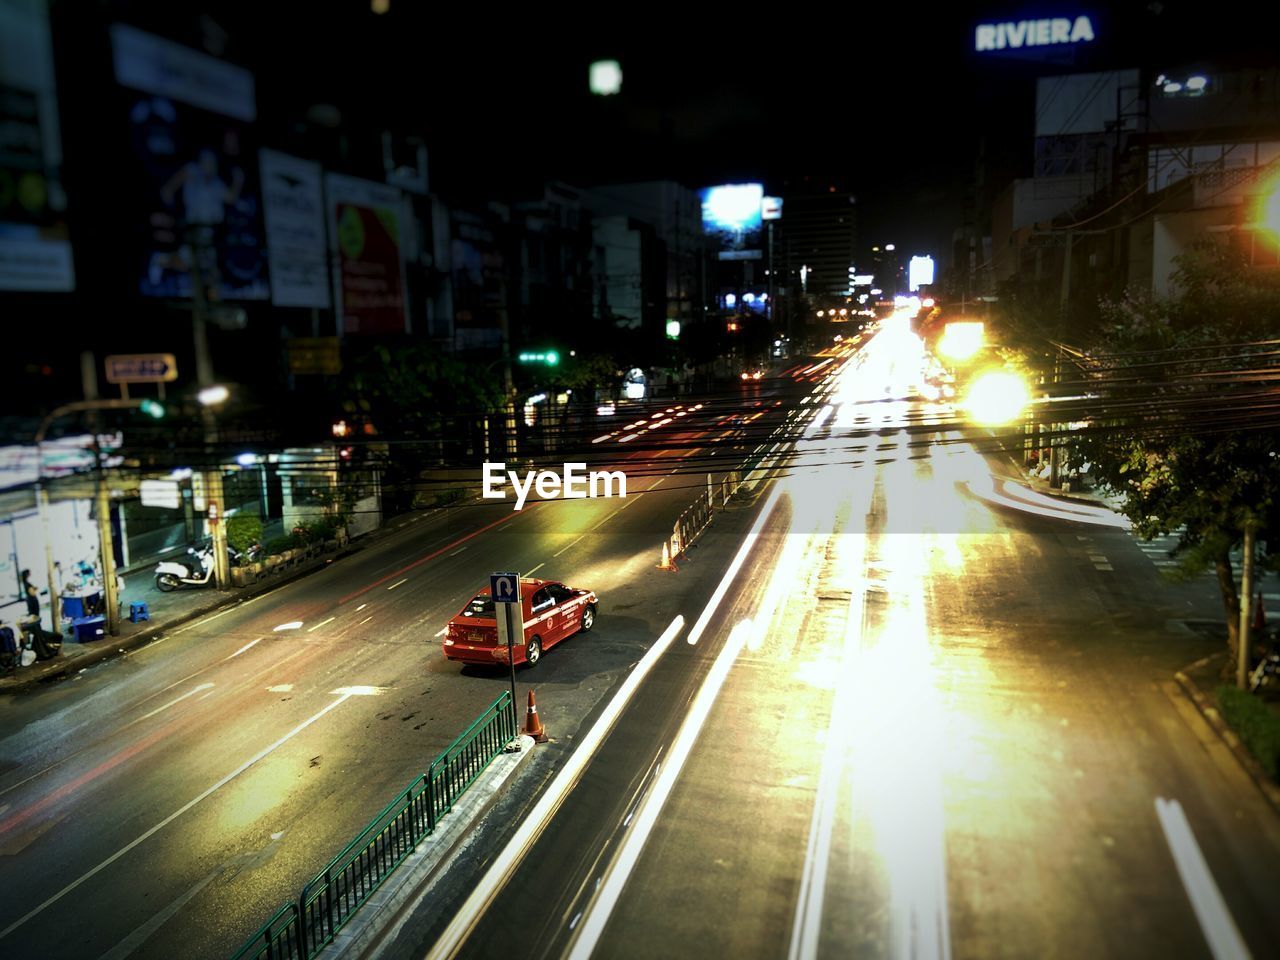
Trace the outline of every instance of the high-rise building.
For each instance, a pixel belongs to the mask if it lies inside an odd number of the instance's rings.
[[[841,185],[823,180],[805,177],[802,181],[785,183],[783,194],[783,217],[778,222],[778,236],[774,243],[777,268],[789,287],[798,291],[811,302],[848,296],[849,268],[855,264],[856,232],[855,196]]]

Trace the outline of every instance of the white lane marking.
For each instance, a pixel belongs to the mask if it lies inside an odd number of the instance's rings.
[[[263,638],[259,637],[244,646],[225,659],[230,659],[236,657],[250,649],[262,640]]]
[[[779,484],[774,489],[749,532],[746,536],[741,547],[710,600],[690,632],[687,641],[690,645],[696,644],[745,560],[764,525],[780,498],[782,488]]]
[[[475,921],[493,901],[499,890],[542,832],[568,792],[577,782],[584,768],[613,727],[618,717],[641,683],[684,626],[684,616],[678,615],[636,665],[595,723],[574,750],[560,772],[503,850],[430,950],[428,958],[451,957],[465,939]]]
[[[264,593],[258,596],[234,605],[213,615],[199,621],[195,623],[181,628],[173,632],[174,637],[189,630],[196,628],[213,621],[229,613],[240,610],[244,607],[261,599],[268,595]]]
[[[388,591],[393,590],[397,587],[407,582],[408,582],[408,578],[404,578],[391,585],[386,588]]]
[[[355,612],[359,612],[366,608],[368,605],[367,603],[363,603],[357,607]]]
[[[1155,803],[1156,812],[1172,854],[1180,877],[1212,954],[1218,960],[1247,960],[1250,954],[1215,882],[1199,847],[1179,801],[1156,797]]]
[[[1108,563],[1095,563],[1095,569],[1106,572],[1110,572],[1114,570],[1113,566]]]
[[[279,684],[267,688],[268,692],[282,693],[283,692],[290,692],[294,689],[294,684]]]
[[[452,553],[448,554],[448,559],[456,556],[467,549],[467,546],[463,546],[457,550]]]
[[[645,798],[618,854],[588,911],[569,953],[569,960],[587,960],[592,954],[627,881],[699,735],[731,667],[753,625],[751,620],[745,618],[735,626],[698,692],[653,786]]]
[[[667,479],[665,475],[645,490],[628,497],[626,503],[611,513],[594,526],[587,532],[593,532],[614,518],[620,513],[636,502],[643,496],[654,489]]]
[[[273,632],[282,632],[300,629],[303,623],[302,621],[291,621],[291,622],[280,624],[273,629]]]
[[[307,630],[307,632],[312,632],[336,620],[336,616],[331,616],[331,617],[315,625]]]
[[[437,638],[443,636],[447,632],[448,628],[447,626],[443,628],[434,635]]]
[[[553,553],[552,557],[557,557],[572,547],[585,538],[586,534],[584,533],[570,543]]]
[[[837,691],[830,716],[821,765],[816,798],[811,817],[805,860],[788,953],[789,960],[817,958],[828,866],[842,777],[841,753],[846,748],[846,733],[853,725],[853,697],[843,696]],[[838,673],[846,677],[853,668],[855,654],[862,640],[868,582],[865,573],[867,558],[867,537],[861,536],[861,554],[857,561],[860,573],[850,597],[844,641]]]
[[[112,949],[101,956],[98,960],[124,960],[131,955],[162,926],[178,912],[187,903],[223,872],[224,867],[220,866],[136,929]]]
[[[2,939],[132,850],[265,757],[351,697],[345,693],[272,744],[260,751],[236,769],[150,829],[59,891],[0,932],[0,939]]]
[[[537,565],[528,571],[524,576],[530,576],[538,570],[545,566],[545,561]]]
[[[358,623],[357,625],[362,625],[372,620],[373,616],[371,615]]]
[[[186,693],[153,710],[139,718],[139,721],[148,719],[162,712],[170,707],[195,694],[213,687],[215,685],[211,682],[206,682],[195,687]]]

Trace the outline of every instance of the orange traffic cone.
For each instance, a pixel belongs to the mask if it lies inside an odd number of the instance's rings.
[[[671,556],[669,542],[664,540],[662,548],[662,559],[657,569],[679,572]]]
[[[539,718],[533,691],[529,692],[525,727],[520,733],[531,737],[538,743],[549,742],[544,728]]]

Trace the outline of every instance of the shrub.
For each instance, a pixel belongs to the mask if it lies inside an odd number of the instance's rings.
[[[1216,692],[1219,709],[1224,719],[1234,730],[1271,778],[1275,779],[1280,761],[1280,718],[1255,696],[1236,687],[1219,686]]]
[[[242,553],[253,543],[261,541],[263,530],[262,520],[254,515],[244,515],[236,514],[227,521],[226,529],[227,539],[231,546]]]
[[[293,549],[295,542],[293,537],[288,535],[271,538],[264,546],[264,553],[268,555],[278,555],[288,550]]]

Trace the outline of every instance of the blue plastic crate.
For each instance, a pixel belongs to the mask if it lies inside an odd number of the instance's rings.
[[[73,631],[76,642],[84,643],[99,639],[106,635],[106,618],[102,615],[73,619]]]

